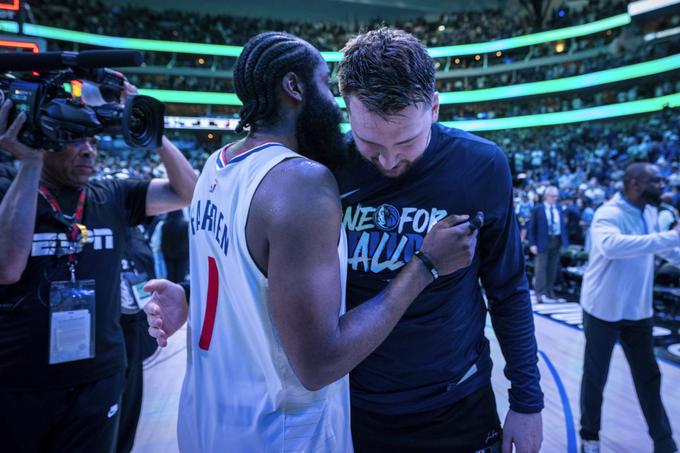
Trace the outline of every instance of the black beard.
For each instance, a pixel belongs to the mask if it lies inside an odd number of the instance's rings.
[[[649,205],[656,207],[658,207],[661,203],[661,195],[657,192],[651,192],[647,190],[646,190],[641,193],[641,197],[642,201]]]
[[[321,163],[331,169],[336,168],[345,156],[345,147],[343,136],[340,131],[340,123],[342,119],[342,114],[337,104],[324,99],[315,89],[305,101],[296,125],[296,133],[299,147],[298,152],[304,156]]]

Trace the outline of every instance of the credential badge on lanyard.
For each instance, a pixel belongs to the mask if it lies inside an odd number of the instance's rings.
[[[70,281],[55,281],[50,283],[50,321],[49,364],[56,364],[91,358],[95,355],[95,331],[94,327],[95,311],[95,280],[76,280],[77,254],[83,251],[83,247],[87,242],[87,229],[82,223],[86,194],[85,188],[81,191],[73,221],[69,221],[65,216],[59,204],[51,193],[46,187],[41,185],[39,191],[51,208],[53,217],[67,228],[69,244],[65,250],[57,250],[57,256],[63,256],[68,255],[68,264],[71,277]]]

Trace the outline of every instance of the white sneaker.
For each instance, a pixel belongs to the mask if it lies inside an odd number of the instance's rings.
[[[600,453],[600,442],[596,440],[582,440],[581,445],[581,453]]]

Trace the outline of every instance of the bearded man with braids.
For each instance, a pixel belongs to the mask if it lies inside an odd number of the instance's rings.
[[[420,250],[422,258],[410,261],[384,290],[345,314],[346,241],[341,225],[341,204],[335,179],[325,165],[341,154],[340,113],[328,86],[329,71],[319,52],[305,41],[285,33],[262,33],[248,42],[237,61],[234,77],[236,93],[243,104],[239,129],[249,127],[248,136],[215,152],[206,162],[192,199],[190,224],[191,282],[187,369],[180,399],[178,430],[179,449],[188,452],[352,452],[347,374],[384,340],[412,301],[438,275],[452,273],[470,264],[477,240],[464,216],[450,216],[436,223],[425,237]],[[187,317],[183,288],[167,281],[152,281],[146,288],[154,291],[154,299],[146,307],[151,333],[163,347]]]

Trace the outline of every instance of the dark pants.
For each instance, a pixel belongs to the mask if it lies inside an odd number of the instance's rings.
[[[121,400],[120,423],[118,435],[117,453],[128,453],[132,450],[140,415],[143,396],[143,361],[153,354],[157,346],[155,340],[148,335],[148,325],[144,311],[136,314],[121,316],[121,324],[125,338],[126,351],[128,367],[125,372],[125,385]]]
[[[91,383],[67,389],[36,391],[22,391],[0,390],[0,449],[4,452],[30,453],[59,452],[80,453],[113,453],[115,449],[119,418],[120,396],[123,384],[123,372]]]
[[[561,236],[549,236],[548,247],[546,251],[537,253],[534,264],[535,280],[535,291],[537,295],[553,295],[553,288],[556,278],[560,259],[561,241]]]
[[[598,440],[601,423],[601,411],[604,389],[607,378],[612,353],[615,343],[619,339],[630,367],[638,399],[648,426],[649,433],[653,440],[656,453],[671,452],[676,450],[669,421],[661,399],[660,391],[661,375],[653,350],[652,318],[635,321],[606,322],[583,312],[583,320],[586,342],[580,399],[581,413],[581,438],[588,440]]]
[[[471,453],[479,451],[486,453],[500,453],[502,431],[496,408],[495,399],[491,386],[487,386],[446,408],[421,413],[393,415],[379,414],[362,410],[355,407],[351,407],[351,424],[354,448],[356,453],[427,453],[432,452]]]
[[[117,453],[127,453],[131,452],[133,446],[140,414],[143,395],[143,368],[142,363],[134,363],[128,365],[125,374],[125,387],[121,399],[121,410],[117,446]]]

